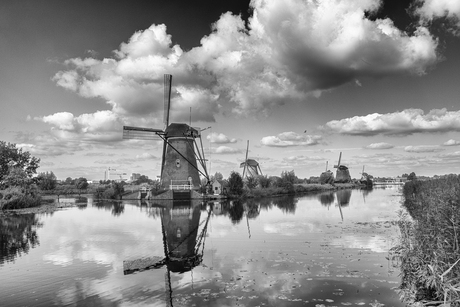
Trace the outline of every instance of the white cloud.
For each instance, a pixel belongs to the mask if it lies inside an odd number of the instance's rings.
[[[213,122],[215,114],[226,108],[238,114],[269,114],[272,107],[302,100],[365,76],[388,76],[405,73],[424,74],[428,68],[438,61],[436,52],[437,42],[425,27],[421,26],[411,35],[397,29],[390,19],[369,20],[365,17],[367,12],[376,12],[382,4],[380,0],[306,1],[291,0],[282,2],[278,1],[255,0],[250,3],[254,11],[246,29],[242,18],[225,12],[214,25],[210,34],[202,38],[201,45],[184,52],[179,45],[174,45],[165,25],[152,25],[147,29],[136,32],[114,52],[114,57],[100,60],[95,58],[76,58],[65,61],[66,69],[57,73],[53,79],[57,85],[86,97],[98,97],[104,99],[116,117],[128,117],[135,116],[141,120],[155,118],[158,125],[161,121],[163,110],[163,73],[173,74],[172,116],[176,116],[174,120],[187,121],[190,106],[196,120]]]
[[[322,139],[322,137],[318,135],[301,135],[294,132],[284,132],[276,136],[269,136],[263,137],[260,141],[262,145],[272,147],[281,147],[302,146],[310,146],[319,144]]]
[[[61,139],[73,140],[77,141],[82,139],[86,140],[101,141],[112,141],[121,139],[121,127],[122,125],[117,115],[111,111],[99,111],[89,114],[82,114],[76,117],[71,113],[67,112],[60,112],[47,116],[34,118],[52,126],[51,132],[56,138]]]
[[[460,141],[454,140],[455,139],[451,139],[447,141],[442,144],[444,146],[456,146],[460,145]]]
[[[403,149],[407,152],[423,153],[430,152],[437,152],[445,150],[439,146],[435,145],[420,145],[418,146],[407,146]]]
[[[234,138],[230,138],[224,134],[222,133],[212,132],[207,137],[207,141],[208,139],[211,143],[224,144],[231,143],[235,143],[238,141]]]
[[[355,135],[376,135],[380,134],[391,135],[407,135],[415,133],[434,132],[460,131],[460,111],[448,111],[445,109],[434,109],[425,115],[423,110],[419,109],[407,109],[400,112],[383,114],[375,113],[364,116],[357,116],[340,120],[329,121],[324,127],[319,128],[342,134]]]
[[[373,143],[369,145],[365,146],[365,148],[370,149],[389,149],[394,148],[394,145],[388,143],[382,142],[378,143]]]
[[[217,154],[229,154],[242,153],[242,150],[240,149],[233,148],[225,146],[220,146],[214,149],[213,147],[213,152]]]
[[[459,30],[460,28],[460,1],[456,0],[417,0],[418,7],[416,8],[415,12],[422,17],[423,22],[431,21],[434,19],[445,17],[450,21],[452,26],[451,30],[460,34]]]

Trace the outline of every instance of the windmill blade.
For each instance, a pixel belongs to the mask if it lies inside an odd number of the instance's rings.
[[[124,275],[132,274],[133,273],[138,271],[142,271],[152,269],[156,269],[160,268],[166,264],[166,258],[162,257],[154,256],[156,257],[150,257],[133,260],[129,260],[123,261],[123,269]]]
[[[341,163],[340,165],[341,160],[342,152],[340,152],[339,157],[338,164],[333,166],[335,167],[333,168],[337,168],[340,167]]]
[[[169,125],[169,118],[170,108],[171,102],[170,104],[171,95],[172,77],[173,76],[169,74],[165,74],[164,77],[164,118],[165,130]]]
[[[244,165],[243,174],[242,178],[244,179],[246,168],[248,167],[247,163],[248,155],[249,143],[249,139],[247,142],[247,148],[245,160]]]
[[[131,139],[152,140],[158,140],[160,139],[158,135],[160,134],[164,134],[164,131],[160,129],[146,128],[141,127],[123,126],[123,139]]]

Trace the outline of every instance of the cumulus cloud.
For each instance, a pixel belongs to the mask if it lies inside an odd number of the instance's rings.
[[[112,141],[121,139],[121,129],[122,125],[118,116],[111,111],[99,111],[89,114],[82,114],[76,117],[71,113],[67,112],[59,112],[51,115],[40,117],[36,117],[35,119],[51,125],[52,126],[51,133],[59,139],[80,139],[96,141]]]
[[[373,143],[366,146],[364,147],[367,149],[389,149],[394,148],[394,145],[388,143],[382,142],[378,143]]]
[[[366,18],[367,12],[376,12],[382,4],[380,0],[306,1],[291,0],[282,1],[253,0],[251,4],[253,15],[249,18],[247,28],[242,18],[225,12],[213,25],[211,33],[201,39],[201,45],[184,52],[179,45],[174,45],[165,25],[152,25],[147,29],[135,32],[126,42],[122,42],[112,58],[98,59],[94,57],[68,59],[64,64],[67,68],[55,74],[53,78],[57,85],[85,97],[92,98],[96,97],[104,99],[114,115],[127,120],[134,115],[139,119],[155,118],[158,125],[161,121],[163,110],[163,73],[173,74],[172,110],[171,115],[176,121],[187,121],[190,106],[194,112],[194,120],[213,122],[215,115],[225,109],[238,114],[268,114],[271,107],[293,102],[304,101],[310,95],[318,95],[324,90],[329,90],[364,76],[377,76],[381,77],[405,73],[423,74],[438,61],[436,51],[438,42],[423,25],[410,35],[396,28],[390,19],[371,20]],[[59,123],[68,130],[75,123],[69,118]]]
[[[445,17],[450,22],[451,30],[458,35],[460,34],[460,2],[455,0],[416,0],[417,7],[414,12],[422,17],[422,22],[427,22],[436,19]]]
[[[460,131],[460,111],[448,111],[445,109],[434,109],[425,115],[423,110],[419,109],[408,109],[398,112],[383,114],[375,113],[364,116],[357,116],[340,120],[329,121],[325,126],[320,127],[320,129],[337,133],[351,135],[357,135],[368,136],[381,134],[388,135],[408,135],[416,133],[435,132]]]
[[[282,147],[303,146],[310,146],[319,144],[322,139],[321,135],[301,135],[294,132],[284,132],[275,136],[269,136],[263,137],[260,141],[262,145],[272,147]]]
[[[407,152],[422,153],[432,152],[436,152],[443,151],[444,149],[436,145],[420,145],[418,146],[407,146],[403,149]]]
[[[212,143],[222,144],[235,143],[238,141],[234,138],[229,138],[229,137],[222,133],[212,132],[207,136],[207,140],[208,140]]]
[[[454,140],[455,139],[451,139],[447,141],[442,144],[444,146],[456,146],[460,145],[460,141]]]

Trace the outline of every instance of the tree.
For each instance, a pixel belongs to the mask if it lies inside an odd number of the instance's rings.
[[[75,185],[79,191],[79,195],[80,195],[82,190],[87,188],[89,184],[88,183],[86,178],[81,177],[77,179],[76,180]]]
[[[258,179],[256,177],[250,176],[246,178],[246,186],[251,190],[257,187],[258,183]]]
[[[407,176],[407,180],[416,180],[416,174],[413,172],[412,172]]]
[[[214,174],[214,179],[219,180],[219,181],[223,180],[223,175],[221,173],[217,172]]]
[[[268,188],[270,185],[270,178],[267,177],[267,175],[260,175],[258,179],[259,183],[262,189],[263,188]]]
[[[11,168],[21,168],[30,179],[35,172],[36,174],[36,170],[39,166],[40,159],[31,156],[29,152],[24,151],[20,148],[16,147],[16,144],[8,143],[0,140],[0,182],[9,173]]]
[[[243,184],[244,186],[243,180],[240,174],[236,172],[232,171],[228,180],[230,194],[239,195],[237,196],[242,195],[243,191]]]
[[[53,172],[47,172],[45,173],[39,173],[38,178],[37,176],[38,184],[38,185],[41,190],[54,190],[57,184],[57,179]]]
[[[32,183],[32,179],[28,177],[27,173],[21,168],[17,167],[11,167],[9,171],[3,178],[3,184],[1,184],[5,187],[18,187],[25,188],[30,184]]]

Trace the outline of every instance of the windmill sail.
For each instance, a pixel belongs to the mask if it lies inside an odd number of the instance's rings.
[[[190,198],[193,193],[190,191],[198,189],[201,183],[200,174],[209,180],[209,176],[207,172],[203,148],[198,146],[196,139],[201,139],[201,130],[198,128],[194,128],[189,125],[180,123],[170,123],[172,75],[166,74],[164,77],[164,129],[127,126],[123,126],[123,139],[130,139],[150,140],[163,139],[162,158],[160,176],[160,184],[164,190],[172,190],[172,196],[168,196],[168,199],[185,198]],[[201,166],[202,170],[197,167]]]
[[[248,159],[249,139],[247,142],[247,149],[246,154],[245,161],[240,164],[240,168],[243,167],[243,178],[250,177],[256,177],[260,175],[263,175],[259,164],[256,160],[252,159]]]
[[[157,135],[162,133],[163,135],[164,131],[160,129],[147,128],[137,127],[127,126],[123,126],[123,139],[130,139],[151,140],[158,140],[161,138]]]

